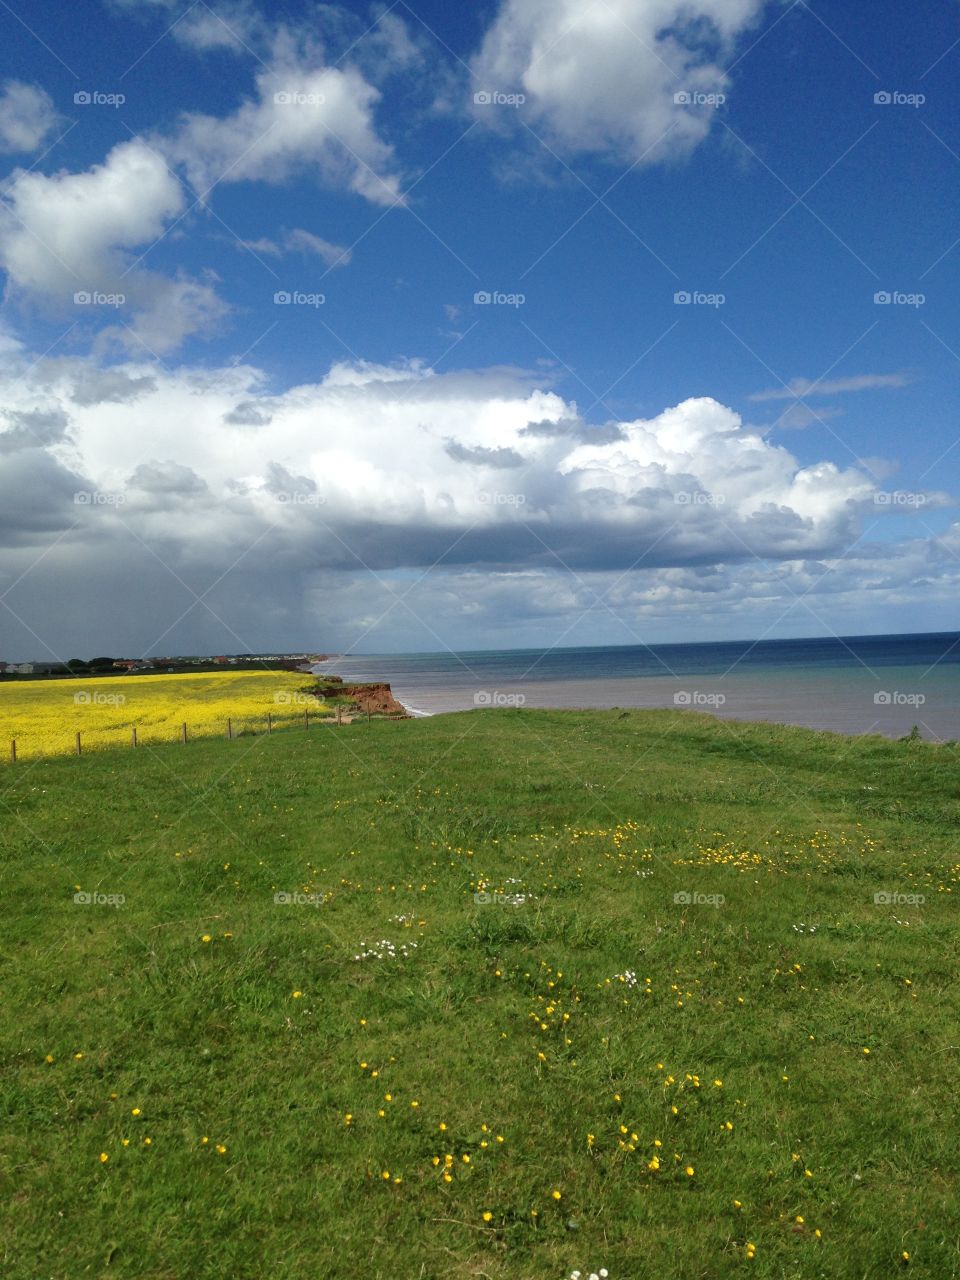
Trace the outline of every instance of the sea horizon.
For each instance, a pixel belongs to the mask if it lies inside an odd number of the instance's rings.
[[[925,739],[943,741],[960,737],[960,631],[655,644],[534,647],[409,653],[333,655],[312,669],[352,680],[385,681],[412,715],[423,716],[490,707],[521,707],[567,709],[637,709],[676,708],[703,711],[726,719],[775,722],[850,734],[874,733],[897,738],[916,729]]]

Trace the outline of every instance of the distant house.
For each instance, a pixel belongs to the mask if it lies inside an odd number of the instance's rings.
[[[18,664],[12,664],[8,669],[10,672],[20,674],[34,674],[36,668],[34,663],[29,662]]]
[[[139,660],[116,660],[112,663],[114,668],[130,671],[136,669],[141,665]]]
[[[219,664],[227,664],[228,660],[227,656],[215,656],[215,662]]]

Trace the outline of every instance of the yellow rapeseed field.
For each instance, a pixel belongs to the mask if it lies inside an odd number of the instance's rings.
[[[18,760],[74,752],[76,732],[80,731],[83,751],[131,743],[131,728],[136,726],[138,742],[147,745],[176,740],[185,721],[190,737],[224,735],[230,718],[235,733],[266,729],[268,713],[276,726],[303,720],[304,710],[320,715],[324,705],[304,691],[317,681],[312,675],[281,671],[234,672],[15,681],[0,683],[0,759],[9,759],[9,743],[15,739]]]

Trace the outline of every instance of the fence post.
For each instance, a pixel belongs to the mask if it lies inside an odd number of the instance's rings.
[[[15,764],[17,757],[16,739],[11,739],[11,762]]]
[[[271,735],[273,726],[272,721],[272,713],[268,712],[267,715],[267,733]]]
[[[80,731],[77,731],[75,737],[75,754],[80,757],[81,754],[81,735]]]
[[[338,705],[337,710],[337,725],[340,726],[342,725],[342,706]]]
[[[188,739],[187,736],[187,725],[185,721],[182,725],[181,738],[182,743],[186,744]]]
[[[304,712],[304,725],[305,729],[309,729],[309,714],[307,709],[305,707]]]
[[[137,739],[137,729],[135,725],[131,726],[131,743],[132,747],[136,748],[138,744]]]
[[[232,718],[228,717],[227,726],[227,733],[228,739],[233,740]]]

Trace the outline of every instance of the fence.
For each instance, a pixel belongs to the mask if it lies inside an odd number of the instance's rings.
[[[296,723],[287,717],[276,725],[272,713],[267,712],[265,721],[252,721],[247,717],[236,726],[232,717],[227,718],[224,736],[231,741],[246,733],[257,732],[257,725],[261,726],[260,731],[271,735],[276,728],[287,728]],[[320,723],[342,726],[344,707],[340,704],[336,709],[336,717],[320,716]],[[191,740],[188,722],[183,722],[177,735],[172,741],[185,745]],[[130,745],[134,748],[144,745],[138,735],[137,724],[130,724]],[[75,731],[73,754],[80,757],[84,750],[81,731]],[[10,763],[18,762],[18,739],[12,738],[10,744]],[[302,725],[306,731],[312,726],[309,711],[304,709]],[[205,731],[194,736],[207,740],[215,735]],[[108,749],[119,745],[112,742],[107,744],[101,744],[97,749]],[[55,758],[59,755],[68,753],[47,752],[44,758]],[[368,709],[364,714],[367,722],[371,723],[371,713]],[[351,720],[356,717],[351,713]]]

